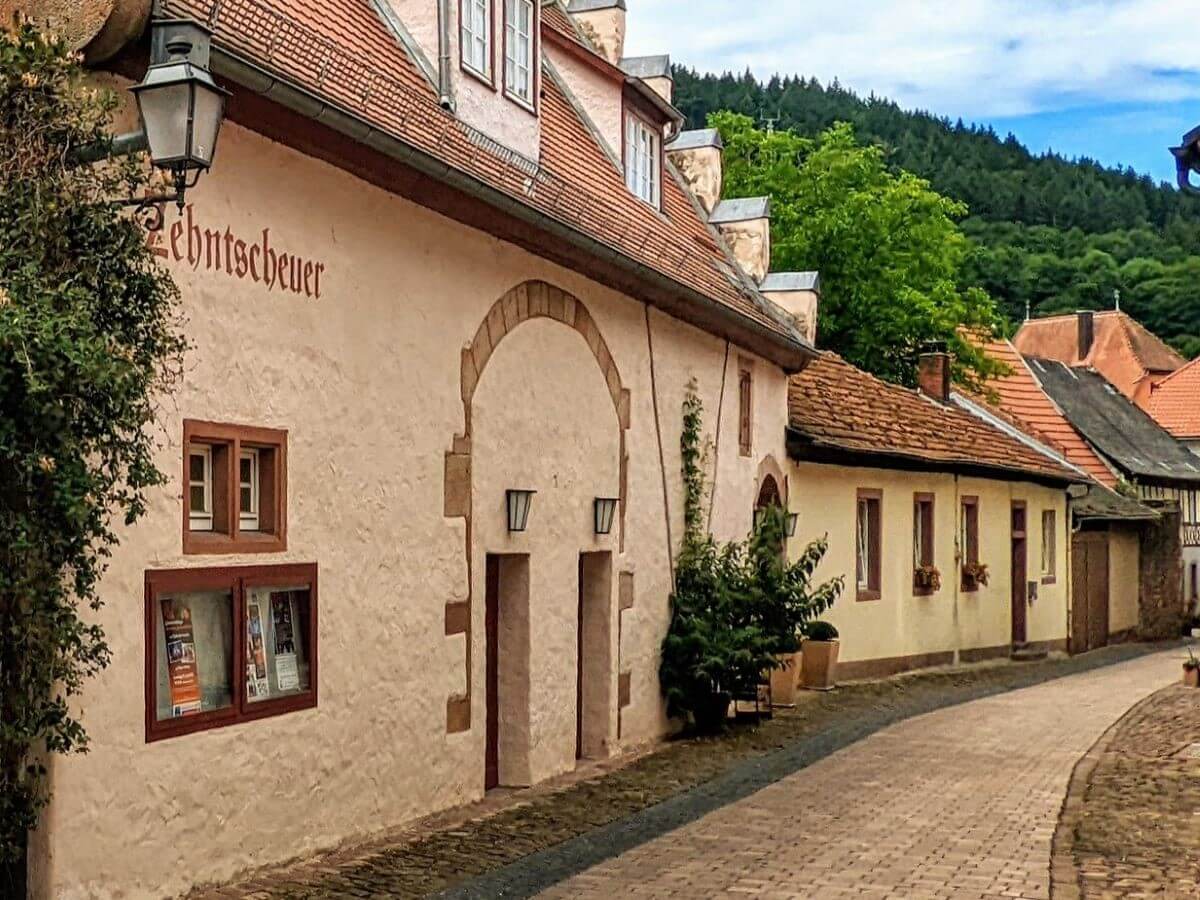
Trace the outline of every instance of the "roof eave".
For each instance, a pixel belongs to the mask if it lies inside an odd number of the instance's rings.
[[[1073,484],[1087,484],[1089,479],[1064,472],[1060,474],[961,460],[941,460],[893,451],[876,451],[848,446],[815,438],[791,424],[787,430],[787,453],[792,460],[822,464],[921,472],[934,472],[963,475],[1007,482],[1026,482],[1064,488]]]
[[[636,279],[672,294],[676,302],[665,303],[646,300],[674,317],[754,351],[790,374],[803,370],[817,353],[802,340],[774,331],[763,324],[637,260],[575,228],[543,214],[507,194],[366,122],[362,117],[223,47],[213,46],[213,69],[217,74],[293,112],[321,124],[366,147],[402,162],[433,180],[456,189],[515,218],[555,236]]]

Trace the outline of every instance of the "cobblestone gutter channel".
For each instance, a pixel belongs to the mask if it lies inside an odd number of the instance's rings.
[[[1172,646],[1128,644],[1069,659],[914,674],[885,681],[847,685],[832,694],[805,695],[798,707],[757,728],[735,728],[726,738],[676,741],[621,768],[552,793],[514,794],[512,807],[444,829],[406,835],[394,841],[262,873],[247,882],[195,894],[202,897],[316,900],[349,897],[519,898],[531,896],[589,868],[739,800],[885,727],[913,716],[1129,660]]]

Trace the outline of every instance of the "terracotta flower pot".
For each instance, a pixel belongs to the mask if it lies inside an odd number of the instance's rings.
[[[833,690],[836,685],[835,676],[840,645],[840,641],[823,641],[805,640],[802,646],[802,665],[803,685],[805,689],[826,691]]]
[[[802,656],[800,652],[788,654],[781,654],[778,658],[785,666],[771,671],[771,699],[773,704],[777,706],[793,706],[795,702],[795,695],[798,682]]]
[[[1200,669],[1190,668],[1185,667],[1183,673],[1183,684],[1188,687],[1195,688],[1200,688]]]

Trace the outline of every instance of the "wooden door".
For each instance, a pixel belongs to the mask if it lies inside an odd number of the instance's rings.
[[[1011,575],[1012,642],[1015,645],[1027,643],[1027,539],[1026,520],[1027,512],[1025,503],[1018,501],[1012,504],[1011,517],[1012,524],[1011,537],[1012,554]]]
[[[577,608],[577,671],[576,688],[577,692],[576,717],[576,761],[583,759],[584,705],[584,652],[585,648],[584,627],[585,619],[584,556],[580,554],[577,570],[578,595]]]
[[[488,555],[486,562],[486,609],[485,613],[486,673],[486,738],[485,761],[485,791],[499,786],[499,616],[500,560],[498,556]]]
[[[1073,655],[1088,651],[1089,617],[1088,588],[1088,551],[1089,541],[1084,533],[1073,535],[1072,542],[1072,587],[1070,651]]]
[[[1073,537],[1071,653],[1085,652],[1107,646],[1109,633],[1109,558],[1108,535],[1104,532],[1083,532]]]
[[[1109,559],[1107,534],[1097,532],[1089,543],[1088,552],[1088,649],[1092,650],[1107,646],[1109,630]]]

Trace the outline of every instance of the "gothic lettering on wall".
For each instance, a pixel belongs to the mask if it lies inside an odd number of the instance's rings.
[[[232,232],[231,228],[207,228],[199,224],[193,213],[193,206],[188,203],[184,216],[159,231],[149,233],[149,243],[155,255],[163,259],[190,266],[193,271],[222,272],[229,276],[261,284],[269,291],[280,291],[319,300],[324,289],[323,278],[327,269],[324,264],[282,251],[273,241],[270,228],[264,228],[260,234],[249,240]]]

